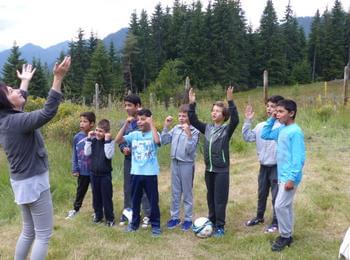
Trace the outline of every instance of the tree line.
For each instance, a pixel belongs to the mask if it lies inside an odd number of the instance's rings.
[[[134,92],[155,91],[159,98],[167,98],[174,94],[173,89],[182,84],[187,75],[191,80],[191,84],[201,89],[205,89],[215,85],[222,86],[233,84],[242,90],[262,85],[262,75],[264,70],[269,70],[269,81],[271,85],[284,85],[342,78],[344,66],[350,62],[350,13],[344,10],[339,0],[335,0],[332,8],[321,14],[318,10],[313,18],[310,35],[306,37],[303,30],[298,24],[296,16],[290,3],[286,6],[283,18],[279,22],[272,0],[268,0],[260,19],[260,26],[255,30],[248,24],[239,0],[215,0],[204,7],[199,0],[188,5],[175,0],[172,7],[163,7],[159,2],[150,16],[144,9],[138,17],[136,12],[132,13],[127,37],[122,51],[116,51],[112,43],[107,47],[92,31],[88,39],[80,28],[76,39],[70,42],[68,53],[61,53],[59,60],[66,54],[71,55],[73,61],[71,70],[65,80],[65,96],[76,101],[84,95],[90,103],[95,90],[94,85],[98,83],[102,95],[109,94],[120,97],[128,91]],[[47,64],[42,64],[40,60],[33,59],[32,63],[38,69],[32,81],[31,94],[42,97],[46,96],[51,76]],[[18,46],[14,45],[3,69],[2,80],[9,84],[18,85],[15,71],[26,61],[21,59]]]

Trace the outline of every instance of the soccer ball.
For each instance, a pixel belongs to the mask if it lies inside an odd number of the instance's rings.
[[[125,208],[122,213],[128,220],[129,225],[130,224],[132,220],[132,209],[128,208]]]
[[[204,238],[206,238],[211,236],[213,232],[213,225],[211,221],[208,218],[204,217],[200,217],[195,220],[192,226],[192,229],[194,233],[197,237]]]

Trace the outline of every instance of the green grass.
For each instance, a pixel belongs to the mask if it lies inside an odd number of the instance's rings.
[[[76,186],[76,179],[70,175],[71,136],[53,140],[47,136],[46,145],[49,153],[51,189],[53,195],[55,215],[54,234],[50,243],[48,259],[173,259],[177,258],[194,259],[336,259],[343,235],[350,224],[350,190],[349,167],[350,142],[349,133],[350,123],[349,108],[343,108],[337,103],[341,92],[341,85],[328,85],[327,99],[323,98],[324,91],[322,83],[304,86],[282,87],[270,88],[270,94],[279,94],[297,100],[299,108],[296,121],[304,130],[307,149],[307,159],[304,170],[304,178],[297,192],[295,203],[295,244],[281,253],[271,253],[270,243],[276,236],[263,234],[264,225],[250,228],[244,227],[244,222],[256,213],[258,163],[254,144],[248,144],[242,141],[241,130],[245,105],[250,102],[256,111],[257,122],[264,119],[264,106],[262,102],[262,90],[258,89],[235,94],[241,121],[230,142],[231,156],[230,190],[226,221],[227,233],[223,239],[198,239],[190,232],[184,233],[179,230],[168,230],[164,227],[169,216],[170,195],[169,146],[161,148],[159,154],[161,173],[159,181],[161,220],[164,231],[160,239],[152,238],[149,230],[141,230],[133,234],[125,234],[122,227],[108,228],[102,225],[96,226],[91,223],[91,192],[89,191],[80,214],[72,222],[64,219],[67,212],[72,207]],[[0,197],[1,204],[0,217],[0,259],[12,259],[17,238],[21,229],[20,213],[14,202],[8,178],[7,163],[4,153],[0,152]],[[206,193],[203,173],[204,169],[201,152],[199,148],[194,184],[194,217],[207,216]],[[115,215],[118,217],[122,208],[123,195],[122,190],[122,157],[117,148],[113,163],[113,178]],[[118,124],[125,116],[119,105],[112,110],[104,110],[97,116],[111,119],[114,134],[118,128]],[[198,93],[198,113],[202,120],[209,121],[209,111],[213,100],[209,100],[204,93]],[[177,110],[173,106],[167,111],[160,106],[151,107],[158,127],[161,130],[163,119],[169,114],[176,116]],[[270,201],[266,215],[266,223],[271,221]]]

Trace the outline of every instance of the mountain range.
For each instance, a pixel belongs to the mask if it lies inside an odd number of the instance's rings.
[[[26,61],[31,62],[33,58],[40,59],[42,63],[47,63],[50,68],[51,68],[56,60],[59,56],[61,52],[67,53],[69,46],[69,41],[65,41],[44,49],[40,46],[29,43],[19,48],[21,54],[21,58],[25,59]],[[112,41],[117,51],[122,49],[127,35],[128,28],[123,28],[118,31],[110,34],[103,39],[104,43],[107,49]],[[0,52],[0,72],[2,72],[2,68],[11,52],[11,49]]]

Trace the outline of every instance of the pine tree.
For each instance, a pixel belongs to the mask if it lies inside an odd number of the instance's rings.
[[[31,95],[44,98],[47,96],[49,88],[48,79],[47,80],[45,69],[44,69],[40,60],[33,59],[32,64],[34,68],[36,68],[35,74],[34,74],[30,84],[30,88],[29,90],[31,94]]]
[[[6,62],[3,67],[2,76],[3,74],[2,79],[7,85],[12,86],[19,86],[21,80],[17,78],[17,70],[21,71],[22,69],[22,65],[26,63],[26,61],[25,60],[20,58],[21,54],[19,50],[19,46],[17,46],[15,42],[14,44],[9,55]]]
[[[140,52],[137,46],[137,38],[133,33],[129,32],[125,41],[122,57],[123,69],[123,73],[124,83],[126,87],[126,89],[132,91],[130,92],[135,93],[137,92],[137,88],[135,86],[133,79],[134,75],[133,74],[134,63],[139,52]]]
[[[109,47],[108,54],[111,66],[111,73],[113,78],[112,81],[112,87],[113,85],[112,91],[113,95],[116,95],[123,96],[124,92],[123,83],[122,72],[121,65],[121,61],[119,56],[116,52],[113,42],[111,40]]]
[[[294,15],[289,1],[286,9],[284,19],[282,20],[281,29],[283,40],[283,52],[286,63],[286,67],[287,71],[285,83],[289,84],[292,83],[292,77],[291,73],[294,66],[302,61],[304,57],[303,46],[303,37],[300,33],[298,25],[297,20]]]
[[[260,64],[259,73],[262,79],[263,72],[265,69],[268,70],[269,76],[269,81],[271,85],[278,84],[284,84],[286,77],[286,63],[285,58],[283,54],[282,43],[282,39],[277,17],[275,10],[273,6],[272,0],[268,0],[260,21],[259,36],[259,40],[258,47],[259,51],[258,58],[259,58],[258,62],[259,66]]]
[[[160,3],[156,5],[154,12],[151,19],[151,30],[152,44],[152,48],[154,51],[155,56],[154,65],[154,72],[151,74],[158,74],[165,61],[166,57],[166,50],[164,49],[166,29],[165,26],[165,19],[162,8],[161,3]]]
[[[308,59],[310,63],[311,65],[312,63],[312,81],[315,81],[321,74],[322,73],[320,64],[321,58],[321,39],[322,35],[321,28],[321,19],[320,14],[318,9],[312,21],[311,30],[309,37],[308,48]]]
[[[83,91],[83,95],[87,98],[87,102],[92,101],[92,98],[95,92],[95,85],[97,82],[99,86],[100,96],[105,97],[112,92],[113,88],[113,77],[111,73],[111,66],[109,56],[106,50],[102,41],[99,41],[96,49],[91,58],[91,65],[87,72],[84,83]]]

